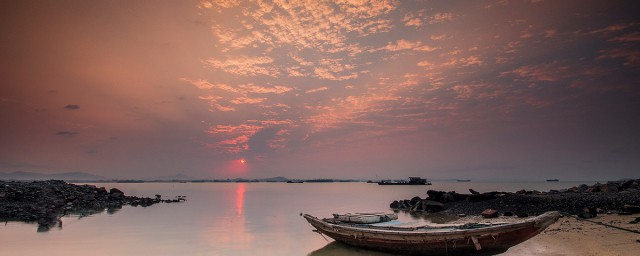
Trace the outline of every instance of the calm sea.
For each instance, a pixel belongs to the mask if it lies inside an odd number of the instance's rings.
[[[443,182],[437,181],[431,186],[382,186],[364,183],[305,183],[299,184],[269,183],[99,183],[95,185],[109,189],[115,186],[130,195],[153,197],[156,193],[168,198],[186,195],[188,202],[173,204],[158,204],[147,208],[126,206],[114,213],[103,212],[86,217],[71,216],[62,218],[62,226],[46,232],[36,232],[37,225],[17,222],[11,222],[0,224],[0,255],[210,255],[389,255],[348,247],[312,232],[312,228],[299,214],[307,213],[320,217],[329,217],[333,213],[389,211],[388,204],[397,199],[408,199],[414,196],[426,197],[426,191],[430,189],[468,193],[469,187],[481,192],[498,191],[516,191],[520,189],[547,191],[591,182]],[[404,213],[400,213],[400,221],[423,221]]]

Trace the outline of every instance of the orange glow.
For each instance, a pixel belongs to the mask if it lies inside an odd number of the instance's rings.
[[[245,184],[243,183],[239,183],[237,188],[236,191],[237,196],[236,199],[236,203],[237,215],[240,216],[242,215],[243,209],[243,198],[245,190]]]
[[[244,159],[240,159],[240,163],[243,164],[247,163],[246,162],[246,160]]]

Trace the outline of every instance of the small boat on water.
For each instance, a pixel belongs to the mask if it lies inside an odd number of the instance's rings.
[[[393,181],[383,180],[379,182],[378,181],[378,185],[431,185],[433,184],[429,181],[425,179],[418,177],[409,177],[409,181],[403,180],[405,181]]]
[[[550,182],[557,182],[560,180],[558,179],[548,179],[545,181]]]
[[[337,217],[320,219],[308,214],[300,214],[314,227],[316,232],[326,235],[337,241],[354,246],[393,253],[420,255],[453,255],[479,253],[495,253],[504,252],[509,248],[529,239],[540,233],[559,218],[560,214],[554,211],[545,213],[538,216],[510,223],[472,223],[452,225],[417,226],[413,227],[399,226],[383,222],[374,224],[360,224],[342,221]]]
[[[468,179],[458,179],[455,181],[460,182],[469,182],[472,180]]]

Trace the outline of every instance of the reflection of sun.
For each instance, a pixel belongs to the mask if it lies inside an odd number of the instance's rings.
[[[246,160],[245,159],[241,159],[240,162],[241,164],[245,164],[246,162]]]

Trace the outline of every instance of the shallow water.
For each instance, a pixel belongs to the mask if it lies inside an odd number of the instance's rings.
[[[126,206],[114,213],[104,212],[82,218],[77,216],[63,217],[61,227],[56,227],[47,232],[36,232],[38,225],[16,222],[7,222],[0,226],[0,255],[184,255],[388,255],[342,245],[311,231],[312,227],[301,217],[299,213],[307,213],[320,217],[328,217],[333,213],[389,211],[388,204],[397,199],[408,199],[414,196],[426,197],[426,190],[431,189],[467,193],[469,187],[481,192],[496,191],[515,191],[520,189],[548,191],[591,182],[514,182],[506,183],[484,182],[436,182],[431,186],[382,186],[364,183],[306,183],[298,184],[276,183],[98,183],[94,185],[110,188],[117,187],[129,195],[154,197],[157,193],[168,199],[181,195],[188,197],[185,203],[159,204],[144,208]],[[426,221],[401,212],[399,219],[405,221]]]

